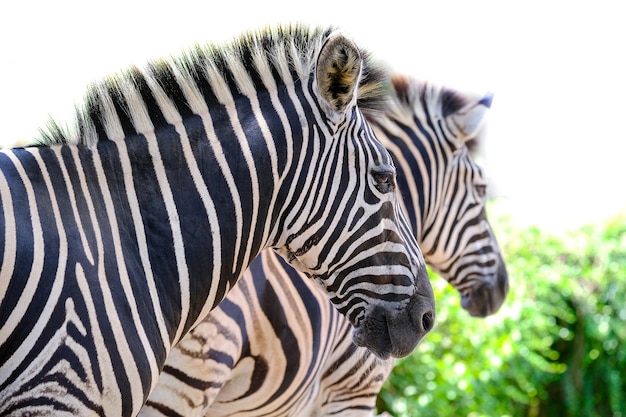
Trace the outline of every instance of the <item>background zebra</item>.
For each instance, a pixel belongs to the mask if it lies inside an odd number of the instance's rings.
[[[350,341],[350,324],[331,307],[325,294],[305,279],[296,279],[300,275],[272,253],[264,251],[221,305],[176,347],[169,358],[158,384],[141,413],[142,416],[329,416],[371,416],[379,390],[392,368],[393,360],[379,360],[366,349],[357,347]],[[412,226],[428,263],[460,292],[463,306],[472,315],[482,317],[496,312],[505,299],[508,289],[508,278],[498,245],[485,215],[486,181],[483,171],[474,161],[470,151],[476,147],[477,134],[492,100],[490,95],[479,98],[407,77],[397,76],[393,80],[394,93],[382,112],[369,112],[368,117],[377,136],[390,151],[398,166],[398,182]]]
[[[329,30],[294,26],[247,34],[226,46],[197,47],[180,56],[151,63],[142,70],[134,68],[96,84],[88,92],[84,108],[77,113],[77,132],[68,133],[54,125],[42,146],[0,152],[0,236],[0,415],[30,415],[129,416],[137,413],[154,384],[172,346],[216,306],[262,249],[274,246],[298,269],[320,280],[355,326],[355,340],[385,356],[408,354],[433,323],[433,298],[421,254],[400,211],[394,188],[395,173],[389,154],[375,138],[355,103],[361,74],[385,76],[374,69],[350,40]],[[370,278],[365,285],[358,280],[362,274]]]

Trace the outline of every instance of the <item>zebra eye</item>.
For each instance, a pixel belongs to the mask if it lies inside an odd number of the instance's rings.
[[[486,185],[475,185],[476,193],[477,191],[478,196],[483,197],[485,197],[486,193]]]
[[[374,181],[374,186],[382,193],[387,193],[393,191],[395,188],[394,176],[393,172],[386,171],[376,172],[373,171],[371,174]]]

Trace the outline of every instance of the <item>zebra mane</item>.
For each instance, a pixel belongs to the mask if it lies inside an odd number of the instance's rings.
[[[143,68],[131,67],[93,83],[88,87],[83,100],[76,108],[74,126],[64,128],[54,120],[50,120],[37,140],[38,145],[65,144],[77,144],[92,146],[101,140],[119,140],[129,135],[147,132],[179,120],[192,113],[197,114],[213,105],[232,102],[236,95],[253,95],[258,92],[300,81],[306,82],[313,74],[317,54],[326,38],[337,28],[331,27],[310,27],[299,24],[271,27],[267,26],[259,30],[246,32],[226,44],[196,44],[176,56],[151,61]],[[358,103],[373,112],[380,110],[388,89],[387,72],[372,59],[368,51],[360,50],[364,59],[362,69],[363,78],[358,91]]]

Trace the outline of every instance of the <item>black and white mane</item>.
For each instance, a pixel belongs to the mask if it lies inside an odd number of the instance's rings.
[[[250,96],[279,86],[308,81],[314,74],[317,53],[334,27],[311,27],[295,24],[247,32],[223,45],[210,43],[194,45],[178,55],[149,62],[143,68],[131,67],[95,82],[89,86],[82,102],[76,106],[76,116],[69,128],[64,128],[55,120],[50,121],[38,140],[39,145],[72,144],[91,146],[101,140],[118,140],[130,135],[143,133],[168,124],[171,118],[183,118],[213,106],[229,104],[238,96]],[[358,92],[358,102],[364,111],[375,112],[381,108],[390,87],[386,69],[374,61],[368,51],[360,49],[363,60],[362,77]]]

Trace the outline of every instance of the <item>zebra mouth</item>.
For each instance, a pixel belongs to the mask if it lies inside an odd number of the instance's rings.
[[[461,305],[471,316],[483,318],[496,313],[500,308],[504,302],[508,293],[508,276],[504,267],[504,263],[500,261],[500,266],[497,275],[491,279],[486,281],[476,288],[472,289],[469,293],[461,295]]]
[[[379,305],[372,308],[353,329],[353,342],[358,346],[367,348],[379,358],[384,360],[390,357],[399,358],[409,355],[428,332],[433,328],[435,315],[433,298],[416,294],[407,304],[400,308],[394,307],[386,308]]]
[[[384,360],[392,356],[393,349],[391,337],[387,320],[384,314],[375,317],[361,319],[357,325],[353,326],[352,334],[353,342],[358,346],[366,348],[379,358]]]

